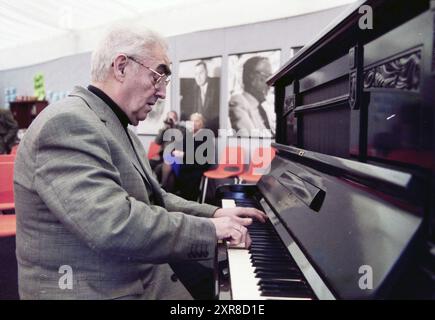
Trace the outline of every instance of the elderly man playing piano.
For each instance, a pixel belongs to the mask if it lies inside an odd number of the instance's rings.
[[[255,219],[265,221],[265,213],[252,208],[223,209],[213,206],[184,200],[161,189],[153,176],[141,142],[127,127],[145,119],[158,99],[164,99],[170,73],[166,42],[157,34],[137,26],[117,26],[108,33],[93,53],[91,71],[92,84],[88,88],[76,87],[67,98],[48,107],[35,119],[21,143],[15,163],[15,196],[17,220],[17,251],[20,298],[25,299],[186,299],[193,298],[175,275],[169,264],[213,259],[217,239],[227,239],[232,243],[250,245],[250,239],[246,227]]]

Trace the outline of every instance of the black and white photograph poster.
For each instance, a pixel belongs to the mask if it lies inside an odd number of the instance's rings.
[[[180,120],[189,120],[190,115],[194,113],[200,113],[205,119],[205,128],[211,129],[217,135],[219,127],[219,109],[221,68],[222,60],[221,56],[220,57],[209,58],[185,61],[180,62],[179,66],[180,88]]]
[[[280,50],[268,51],[230,55],[228,63],[228,81],[229,101],[228,105],[230,126],[239,136],[264,136],[274,137],[275,131],[274,93],[272,88],[267,85],[266,81],[273,73],[277,71],[280,65]]]
[[[152,111],[148,113],[146,119],[142,121],[140,121],[137,127],[136,132],[138,134],[156,135],[163,126],[164,128],[164,121],[168,112],[170,111],[170,103],[171,99],[170,88],[170,84],[166,88],[166,97],[164,100],[160,99],[157,100],[156,104],[152,107]]]

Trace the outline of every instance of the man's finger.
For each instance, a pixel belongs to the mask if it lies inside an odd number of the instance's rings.
[[[252,218],[246,218],[234,217],[237,223],[238,223],[243,226],[247,226],[251,224],[252,224],[253,220]]]
[[[245,244],[246,242],[247,231],[246,227],[242,226],[239,226],[242,238],[241,236],[241,243]]]
[[[252,241],[250,237],[249,233],[246,234],[245,244],[245,248],[248,249],[251,247]]]
[[[256,219],[262,222],[265,222],[268,217],[267,216],[265,213],[257,209],[253,208],[243,208],[242,213],[242,215],[255,218]]]
[[[234,228],[231,232],[230,246],[231,245],[236,246],[240,244],[242,239],[242,233],[241,231]]]

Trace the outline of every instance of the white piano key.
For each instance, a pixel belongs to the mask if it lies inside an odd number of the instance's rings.
[[[259,278],[255,278],[255,269],[252,265],[250,258],[251,256],[248,250],[240,248],[236,246],[230,246],[227,242],[227,251],[229,266],[229,270],[231,285],[232,300],[264,300],[268,299],[273,300],[311,300],[310,298],[290,297],[275,297],[269,296],[267,297],[261,296],[260,288],[258,285]],[[232,208],[236,207],[235,199],[222,199],[222,208]]]
[[[262,299],[258,285],[257,285],[259,279],[255,278],[254,269],[251,264],[250,259],[250,255],[248,250],[240,249],[233,249],[229,248],[227,252],[228,256],[231,285],[232,297],[233,300],[258,300]]]
[[[251,260],[251,256],[248,250],[242,248],[245,246],[230,246],[227,242],[227,248],[228,260],[230,275],[232,300],[268,300],[266,299],[274,300],[312,300],[308,298],[290,297],[265,297],[261,296],[260,288],[258,285],[259,278],[255,278],[255,269],[252,265]],[[222,208],[236,208],[236,203],[234,199],[222,199]]]
[[[230,247],[227,251],[228,257],[232,298],[234,300],[313,300],[309,298],[291,297],[285,297],[261,296],[261,292],[258,283],[259,279],[255,277],[254,268],[251,263],[249,251],[244,249],[232,249]]]
[[[222,208],[232,208],[236,207],[235,200],[233,199],[222,199]]]

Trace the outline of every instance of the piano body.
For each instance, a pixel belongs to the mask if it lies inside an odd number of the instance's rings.
[[[434,152],[435,84],[435,1],[368,1],[358,3],[289,61],[267,82],[275,88],[275,109],[277,117],[276,155],[269,171],[256,185],[225,185],[218,188],[216,196],[224,206],[255,206],[265,211],[270,217],[268,224],[255,223],[248,228],[253,244],[251,250],[219,248],[219,299],[435,299],[434,194],[435,178]],[[358,8],[369,5],[373,14],[373,29],[361,29],[358,22],[365,12]]]

